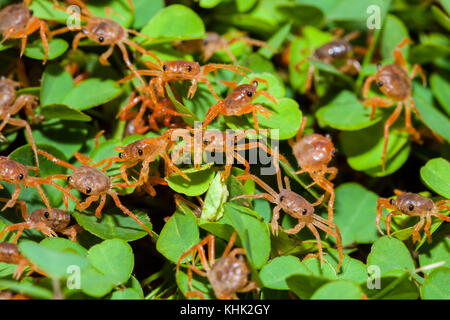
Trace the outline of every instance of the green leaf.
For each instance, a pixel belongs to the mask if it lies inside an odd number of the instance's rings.
[[[283,256],[272,259],[268,264],[264,265],[260,272],[259,276],[265,287],[280,290],[289,290],[286,280],[290,275],[296,274],[305,267],[303,266],[298,258],[293,256]]]
[[[319,288],[311,297],[311,299],[319,300],[328,299],[346,300],[349,299],[351,300],[362,299],[362,293],[361,289],[358,285],[353,282],[346,280],[339,280],[337,281],[329,282]]]
[[[39,144],[46,144],[54,146],[63,152],[65,158],[68,160],[72,157],[74,153],[80,151],[82,147],[85,143],[88,135],[88,128],[87,124],[79,121],[74,122],[61,120],[59,121],[53,119],[33,126],[32,133],[36,143]]]
[[[385,22],[381,36],[380,42],[381,48],[380,46],[382,57],[386,59],[393,57],[392,52],[400,42],[406,38],[409,38],[408,30],[402,21],[398,18],[392,14],[388,14],[386,18]],[[401,51],[406,60],[408,59],[409,43],[403,47]]]
[[[432,91],[434,95],[439,102],[442,107],[449,116],[450,116],[450,107],[448,103],[449,100],[450,102],[450,83],[443,77],[439,74],[435,73],[433,73],[430,78],[430,82]]]
[[[182,193],[189,196],[195,196],[200,195],[204,193],[208,190],[209,186],[214,178],[215,172],[211,167],[213,163],[202,165],[200,169],[195,169],[193,168],[185,170],[181,170],[192,180],[188,181],[182,176],[176,173],[172,174],[165,178],[170,188],[179,193]]]
[[[57,10],[53,8],[55,2],[48,0],[34,0],[30,3],[29,7],[33,12],[33,16],[46,20],[56,21],[60,23],[66,23],[69,14],[62,10]]]
[[[236,0],[237,7],[239,12],[245,12],[251,9],[258,1],[259,0]]]
[[[374,242],[370,253],[367,259],[367,266],[374,265],[379,267],[382,276],[391,271],[412,271],[415,269],[414,262],[408,250],[401,240],[386,236],[384,236]]]
[[[185,214],[177,210],[174,215],[169,219],[162,229],[156,245],[157,250],[172,262],[176,263],[182,254],[190,249],[199,242],[199,232],[195,217],[193,213],[185,209],[187,213]],[[190,261],[191,255],[184,260],[185,261]]]
[[[450,20],[449,16],[445,13],[441,9],[434,5],[432,6],[431,7],[431,11],[437,22],[448,31],[450,30]]]
[[[450,183],[449,185],[450,177],[450,162],[442,158],[436,158],[428,161],[420,170],[421,179],[427,187],[446,198],[450,198]]]
[[[74,252],[62,252],[28,240],[22,240],[19,245],[20,250],[31,262],[50,275],[61,278],[67,278],[70,274],[68,273],[69,267],[76,266],[82,269],[88,266],[89,263],[86,257]]]
[[[384,176],[396,171],[407,159],[410,149],[410,144],[408,138],[409,134],[397,128],[402,125],[402,119],[398,119],[396,123],[390,127],[389,134],[389,140],[386,153],[386,168],[384,172],[381,170],[383,143],[384,145],[383,123],[378,123],[370,127],[355,131],[344,131],[341,136],[342,149],[347,158],[349,165],[355,170],[364,171],[372,176]],[[353,142],[358,141],[358,143]]]
[[[62,104],[50,104],[52,105],[47,105],[41,109],[41,113],[47,120],[52,119],[68,120],[77,121],[81,121],[88,122],[92,120],[92,118],[78,110],[72,108],[66,105]]]
[[[57,64],[49,64],[46,68],[42,76],[42,86],[41,93],[40,97],[41,105],[44,106],[61,103],[63,99],[73,87],[74,83],[72,77],[69,72]]]
[[[382,120],[381,113],[376,113],[374,118],[370,120],[370,115],[371,111],[370,108],[366,108],[357,98],[355,94],[349,91],[345,90],[338,93],[340,94],[328,104],[322,107],[316,112],[316,116],[320,122],[322,126],[329,126],[335,129],[346,131],[351,131],[363,129],[372,125]]]
[[[126,289],[114,291],[111,296],[111,300],[138,300],[142,299],[142,298],[136,290],[132,288],[124,288]]]
[[[438,262],[445,261],[445,266],[450,268],[450,239],[445,235],[448,235],[450,231],[450,224],[445,224],[437,230],[433,235],[432,243],[426,243],[420,248],[419,255],[419,259],[420,267],[424,267]],[[422,271],[426,276],[435,269],[427,269]]]
[[[286,281],[290,289],[301,299],[310,299],[316,290],[325,284],[332,280],[321,277],[313,275],[300,274],[296,274],[288,277]]]
[[[118,208],[105,210],[100,219],[97,219],[93,213],[90,214],[74,211],[73,214],[78,224],[91,233],[103,239],[111,239],[118,238],[127,241],[134,241],[144,237],[148,234],[147,231],[132,218],[124,213]],[[152,225],[150,222],[147,214],[141,211],[133,210],[133,213],[152,231]],[[97,203],[94,203],[91,210],[94,211],[95,205]]]
[[[213,179],[204,199],[204,204],[202,208],[201,218],[210,221],[216,221],[220,219],[223,215],[224,211],[223,204],[227,200],[229,193],[226,184],[222,181],[221,177],[222,175],[220,170]]]
[[[61,102],[62,103],[74,109],[81,110],[85,110],[112,100],[118,96],[121,92],[120,87],[116,85],[113,80],[105,80],[90,78],[80,83],[70,90]]]
[[[262,218],[255,212],[245,207],[228,202],[224,204],[225,211],[224,218],[226,222],[234,227],[238,234],[241,240],[247,256],[250,260],[256,269],[261,268],[268,259],[270,251],[270,236],[268,227]]]
[[[354,21],[365,22],[373,12],[373,11],[369,14],[367,9],[371,6],[375,6],[380,9],[381,26],[389,7],[391,0],[361,0],[357,1],[349,0],[336,1],[329,11],[328,19],[340,21]]]
[[[375,226],[376,210],[378,195],[368,190],[362,186],[356,183],[351,182],[342,184],[335,190],[336,194],[336,200],[334,208],[334,223],[339,226],[342,238],[342,245],[345,246],[354,243],[370,243],[374,241],[378,238],[378,231]]]
[[[417,299],[419,295],[417,287],[411,280],[411,273],[404,271],[391,271],[384,274],[379,280],[379,290],[376,286],[372,289],[368,289],[367,285],[363,285],[362,287],[368,297],[371,299],[400,300],[409,299],[413,300]]]
[[[117,22],[127,29],[130,26],[133,20],[133,14],[129,5],[129,0],[102,0],[101,1],[91,2],[87,3],[88,10],[95,16],[99,17],[108,18]],[[108,10],[105,10],[106,7],[110,9],[108,14]]]
[[[287,20],[291,20],[296,26],[301,25],[316,26],[320,25],[323,20],[324,15],[320,8],[313,6],[294,3],[285,2],[277,6],[276,9],[279,13],[283,15]]]
[[[283,140],[291,138],[297,133],[300,127],[301,123],[302,116],[302,112],[298,104],[295,100],[288,98],[279,99],[279,103],[273,109],[273,115],[268,119],[258,113],[258,120],[261,128],[275,129],[279,130],[278,133],[278,139]]]
[[[450,299],[450,290],[449,292],[450,284],[450,268],[446,267],[441,267],[434,270],[426,277],[423,285],[420,289],[421,297],[423,299],[433,299],[446,300]]]
[[[85,293],[91,296],[99,298],[102,297],[111,291],[114,287],[114,283],[111,277],[107,276],[100,272],[95,268],[90,265],[88,267],[82,270],[81,276],[82,280],[81,283],[81,290]]]
[[[132,27],[134,29],[140,29],[146,25],[148,21],[152,18],[164,7],[164,0],[154,0],[150,1],[144,0],[131,0],[134,4],[134,17]]]
[[[60,56],[68,49],[69,45],[65,40],[56,38],[49,41],[49,45],[48,60],[52,60]],[[40,60],[43,60],[45,56],[45,50],[41,39],[38,39],[27,45],[25,49],[24,53],[27,57]]]
[[[36,285],[29,281],[23,281],[19,282],[10,280],[3,280],[3,278],[0,282],[0,289],[8,289],[18,293],[28,295],[34,298],[39,299],[53,299],[53,293],[46,288],[40,287]]]
[[[46,238],[40,242],[40,245],[50,249],[55,250],[62,252],[74,252],[80,255],[84,256],[87,254],[87,250],[79,244],[76,242],[67,239],[61,238]]]
[[[203,8],[212,8],[218,5],[223,0],[200,0],[199,5]]]
[[[267,44],[274,48],[274,49],[279,50],[284,42],[288,36],[292,26],[293,25],[289,23],[280,28],[267,42]],[[261,47],[258,51],[258,53],[267,59],[269,59],[273,57],[276,53],[272,49],[265,47]],[[253,71],[254,69],[250,67]]]
[[[106,240],[101,243],[94,246],[89,250],[87,257],[91,265],[104,275],[110,278],[116,286],[125,282],[130,278],[134,265],[134,256],[131,247],[125,241],[118,239],[109,239],[111,240]]]
[[[144,40],[144,44],[150,44],[170,42],[193,39],[203,38],[206,36],[205,29],[202,19],[193,11],[187,7],[179,4],[175,4],[166,7],[158,12],[140,32],[144,34],[156,39],[154,40]]]
[[[431,129],[443,138],[449,142],[450,142],[450,119],[439,111],[432,103],[430,103],[427,97],[431,95],[430,90],[421,86],[416,83],[413,83],[413,93],[412,95],[416,106],[420,113],[423,118],[423,122]]]

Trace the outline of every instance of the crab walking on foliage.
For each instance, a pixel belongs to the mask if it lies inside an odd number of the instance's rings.
[[[396,199],[379,198],[377,204],[377,211],[376,224],[377,228],[381,234],[384,234],[380,227],[382,212],[384,208],[393,210],[386,216],[386,230],[388,235],[390,235],[391,220],[393,216],[405,214],[411,216],[416,216],[420,217],[420,221],[415,225],[412,231],[413,238],[413,242],[417,242],[421,240],[421,237],[419,233],[420,229],[425,225],[424,230],[427,236],[429,244],[431,241],[431,237],[430,228],[432,220],[432,216],[434,216],[445,221],[450,222],[450,217],[440,213],[438,211],[446,209],[450,211],[450,206],[444,203],[450,203],[450,200],[442,200],[435,203],[430,199],[415,193],[403,192],[395,189]]]
[[[256,281],[248,281],[251,275],[250,270],[245,260],[245,250],[241,248],[236,248],[232,250],[236,237],[236,230],[232,235],[220,259],[215,260],[215,239],[214,235],[209,235],[180,256],[177,263],[177,274],[178,274],[181,263],[187,256],[192,255],[192,262],[188,269],[188,282],[190,291],[185,294],[186,298],[197,297],[204,300],[203,294],[199,291],[193,290],[192,285],[193,271],[201,276],[207,277],[213,289],[217,299],[237,299],[237,292],[248,292],[257,289],[258,285]],[[204,270],[200,270],[195,264],[196,256],[197,252]],[[203,247],[203,246],[208,244],[208,258]]]

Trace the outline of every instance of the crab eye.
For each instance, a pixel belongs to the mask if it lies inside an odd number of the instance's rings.
[[[16,91],[20,89],[19,85],[15,85],[17,86],[14,86],[14,90],[16,90]]]
[[[101,35],[98,39],[101,44],[104,40],[104,37],[102,36]]]
[[[333,57],[336,57],[337,54],[336,51],[331,51],[330,55]]]
[[[30,15],[33,15],[34,11],[30,9],[29,12]]]
[[[92,191],[90,187],[89,186],[86,190],[87,195],[88,194],[92,192],[90,191]]]
[[[140,157],[141,156],[143,155],[143,151],[140,149],[138,149],[138,153]]]
[[[256,81],[253,81],[253,86],[256,87],[258,86],[258,81],[254,80]]]
[[[249,91],[247,91],[247,95],[248,97],[252,97],[253,96],[253,92]]]
[[[389,202],[390,205],[393,205],[394,203],[394,199],[390,199]]]
[[[333,155],[336,155],[337,154],[337,150],[335,149],[333,149],[332,152]]]
[[[25,177],[24,176],[22,173],[18,175],[18,179],[21,180]]]
[[[123,159],[125,155],[124,156],[124,152],[120,152],[118,155],[120,159]]]
[[[192,68],[189,64],[187,67],[187,71],[189,72],[193,69]]]
[[[307,212],[307,209],[303,209],[302,212],[304,214],[308,213]]]
[[[377,69],[380,69],[382,67],[381,63],[378,63],[377,65]]]
[[[280,199],[281,202],[285,200],[285,196],[281,196]]]
[[[68,175],[67,180],[69,183],[72,179],[72,177],[70,176],[69,177]]]
[[[414,206],[413,205],[409,205],[408,209],[411,211],[415,210],[414,209]]]
[[[378,81],[377,84],[378,88],[379,87],[383,86],[383,82],[382,81]]]
[[[47,210],[44,214],[44,217],[48,219],[49,217],[49,213]]]
[[[162,68],[164,72],[165,71],[167,70],[167,66],[165,65],[164,64]]]

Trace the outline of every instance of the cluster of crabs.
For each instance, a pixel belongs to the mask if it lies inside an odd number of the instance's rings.
[[[174,43],[174,47],[183,52],[200,51],[205,62],[218,50],[225,50],[234,64],[209,63],[204,65],[191,61],[161,61],[155,54],[129,39],[129,35],[148,37],[130,29],[126,29],[112,19],[93,16],[81,0],[66,1],[66,5],[75,4],[81,8],[81,19],[85,24],[77,29],[66,27],[50,29],[47,22],[35,17],[28,7],[31,0],[25,2],[6,6],[0,10],[0,30],[3,42],[9,39],[21,39],[21,56],[27,44],[27,38],[38,30],[45,49],[44,64],[47,60],[49,48],[48,42],[53,36],[68,32],[76,32],[72,46],[75,51],[80,40],[86,37],[97,44],[109,47],[100,57],[100,63],[106,66],[115,46],[119,48],[130,74],[117,83],[124,83],[136,78],[140,84],[132,93],[126,106],[120,110],[117,117],[130,123],[133,133],[143,134],[151,130],[159,132],[162,126],[166,129],[160,136],[142,139],[127,145],[117,147],[118,154],[97,162],[80,153],[73,154],[82,166],[77,166],[59,159],[46,151],[38,149],[34,141],[30,124],[41,121],[43,117],[34,113],[39,104],[35,96],[15,93],[23,83],[23,69],[0,79],[0,134],[7,125],[24,128],[35,159],[35,166],[28,166],[0,155],[0,181],[14,183],[15,189],[10,198],[0,198],[5,204],[1,211],[16,206],[20,209],[24,222],[5,227],[0,234],[0,241],[10,232],[16,232],[11,242],[0,242],[0,262],[18,264],[14,277],[19,279],[27,266],[34,272],[46,274],[21,255],[16,244],[25,229],[35,229],[50,237],[62,234],[75,241],[82,228],[76,224],[70,224],[69,199],[74,200],[76,210],[82,212],[98,201],[95,216],[100,219],[108,194],[122,212],[133,219],[151,235],[149,228],[122,203],[116,189],[122,187],[141,187],[154,197],[156,184],[168,184],[164,178],[172,174],[180,175],[189,183],[190,179],[177,165],[170,155],[177,142],[174,136],[182,136],[185,143],[181,151],[198,155],[204,152],[225,152],[225,148],[231,149],[231,156],[245,167],[244,174],[236,178],[242,182],[251,179],[262,189],[262,193],[237,196],[231,200],[263,198],[274,205],[270,228],[275,237],[280,231],[293,236],[306,227],[316,238],[320,262],[324,261],[321,239],[318,229],[335,238],[339,256],[336,271],[340,269],[343,259],[342,238],[338,227],[333,221],[335,195],[333,181],[339,170],[329,165],[336,151],[330,136],[313,133],[304,134],[306,118],[304,117],[296,137],[288,140],[299,169],[294,174],[308,173],[315,184],[325,192],[316,202],[312,203],[291,189],[288,177],[281,177],[280,160],[291,166],[277,149],[258,142],[236,143],[246,137],[247,133],[236,133],[231,140],[218,138],[222,134],[207,127],[218,116],[241,116],[252,113],[256,134],[260,133],[257,112],[270,119],[272,113],[261,105],[252,103],[256,97],[263,96],[276,104],[278,100],[265,90],[258,90],[258,86],[264,79],[249,79],[247,73],[250,69],[236,64],[236,59],[228,47],[235,41],[244,41],[249,45],[271,47],[264,42],[249,38],[244,35],[228,40],[216,33],[207,33],[206,38]],[[251,281],[244,248],[233,248],[237,233],[233,233],[220,259],[215,260],[214,235],[209,235],[178,258],[177,273],[186,257],[192,256],[192,262],[187,268],[190,290],[185,296],[204,298],[201,293],[192,289],[193,272],[208,278],[218,299],[237,298],[236,293],[258,289],[257,281]],[[363,87],[364,106],[372,108],[372,117],[377,107],[389,107],[396,103],[396,108],[384,125],[383,169],[390,128],[405,107],[405,128],[417,142],[421,136],[411,125],[411,109],[419,115],[411,95],[411,80],[419,72],[425,85],[426,79],[419,65],[414,65],[410,75],[400,49],[411,40],[404,38],[393,51],[395,63],[383,66],[378,65],[377,73],[367,78]],[[397,191],[397,198],[382,198],[378,199],[376,225],[381,234],[380,222],[384,208],[391,210],[386,219],[386,229],[389,236],[391,217],[402,214],[420,217],[412,232],[414,242],[421,240],[419,232],[422,227],[431,242],[430,228],[432,215],[449,222],[449,217],[438,211],[449,208],[447,199],[435,203],[422,195]],[[191,82],[187,97],[194,98],[198,83],[204,82],[217,102],[209,108],[200,128],[194,129],[183,123],[181,117],[190,115],[178,112],[166,91],[169,84],[187,80]],[[359,49],[349,43],[359,34],[354,32],[342,37],[338,34],[335,39],[314,51],[313,58],[326,63],[345,62],[339,69],[344,72],[359,71],[359,63],[351,54]],[[250,173],[250,164],[238,151],[261,148],[275,159],[277,190],[273,189],[259,177]],[[232,89],[224,99],[217,94],[207,76],[220,69],[228,70],[246,78],[249,83],[239,85],[233,81],[222,82]],[[23,187],[36,188],[46,206],[29,214],[26,202],[18,199]],[[45,177],[39,177],[39,155],[72,172],[68,174],[57,174]],[[66,210],[52,208],[41,185],[50,185],[62,194]],[[127,47],[154,60],[145,62],[148,69],[139,70],[131,63]],[[278,223],[282,211],[298,220],[292,229],[283,229]],[[158,159],[164,160],[164,175],[150,175],[150,164]],[[367,96],[373,81],[386,98]],[[315,207],[326,202],[328,218],[315,214]],[[107,170],[115,163],[120,163],[120,175],[109,176]],[[314,70],[311,64],[306,83],[306,92],[311,90]],[[227,163],[222,174],[223,181],[229,176],[232,164]],[[203,138],[197,142],[191,134],[200,129]],[[29,121],[16,117],[23,108]],[[84,196],[80,199],[71,193],[70,189],[76,189]],[[55,10],[67,10],[55,0],[54,5]],[[76,81],[83,81],[86,75],[74,75]],[[195,265],[197,253],[202,267]],[[130,171],[139,173],[130,180]],[[100,136],[101,132],[96,136],[96,146]],[[207,244],[209,249],[207,255],[204,248]],[[13,80],[17,72],[19,80]],[[197,168],[201,161],[194,164]]]

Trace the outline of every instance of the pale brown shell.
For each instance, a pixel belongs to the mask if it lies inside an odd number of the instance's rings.
[[[234,295],[238,291],[246,286],[249,280],[250,271],[245,261],[245,257],[241,255],[234,256],[232,255],[223,257],[216,261],[209,272],[208,277],[215,293],[216,297],[229,297]]]
[[[376,82],[379,89],[387,96],[392,99],[396,101],[403,101],[411,96],[411,92],[412,88],[411,80],[406,71],[399,66],[395,64],[391,64],[380,68],[376,75]]]
[[[0,156],[0,180],[1,180],[13,183],[20,183],[27,180],[28,175],[28,171],[27,167],[15,161],[8,158],[9,157]]]
[[[128,161],[140,160],[141,161],[147,159],[152,162],[160,152],[164,151],[166,145],[165,141],[158,138],[153,138],[143,139],[136,141],[123,147],[122,148],[122,152],[118,153],[120,158]]]
[[[20,31],[25,29],[32,15],[32,13],[29,8],[22,4],[12,4],[0,10],[0,32],[3,33],[10,28],[14,26],[14,32]]]
[[[0,108],[7,108],[13,105],[15,100],[16,91],[18,88],[18,83],[12,80],[5,78],[0,78]]]
[[[201,71],[201,67],[199,63],[193,61],[175,60],[170,61],[165,61],[162,67],[164,76],[174,81],[182,80],[191,78],[199,75]]]
[[[85,32],[89,39],[93,41],[102,45],[110,45],[115,44],[122,41],[128,37],[127,31],[118,23],[112,20],[103,18],[94,18],[89,21],[84,32]]]
[[[352,46],[345,40],[334,40],[323,45],[314,51],[314,58],[327,63],[346,58],[348,54],[352,49]]]
[[[27,219],[27,222],[31,225],[35,225],[39,223],[44,223],[53,230],[59,232],[63,230],[68,226],[70,222],[71,216],[63,210],[60,209],[52,208],[51,213],[46,207],[41,209],[37,209],[33,211]]]
[[[87,195],[97,195],[108,192],[111,187],[111,183],[110,178],[101,171],[95,168],[85,166],[81,166],[76,168],[68,179],[70,185],[74,188]]]
[[[414,216],[420,216],[428,212],[432,212],[436,210],[436,207],[433,201],[430,199],[415,193],[403,193],[398,195],[396,199],[390,199],[391,204],[395,206],[398,210],[406,214]]]
[[[20,254],[19,249],[17,245],[12,243],[1,242],[0,245],[0,261],[5,263],[12,264],[19,264],[22,259],[22,255]]]
[[[316,168],[320,169],[322,166],[326,166],[332,159],[335,149],[334,145],[330,139],[322,135],[315,133],[310,133],[302,137],[293,147],[293,154],[297,160],[298,164],[302,169],[309,168]]]
[[[305,216],[312,216],[314,213],[314,208],[311,203],[304,198],[298,194],[292,191],[286,189],[282,189],[279,194],[279,203],[281,207],[285,212],[294,217],[299,218]]]
[[[256,93],[256,87],[252,85],[248,84],[243,84],[238,86],[233,90],[230,93],[226,98],[224,102],[225,104],[226,110],[224,114],[228,116],[229,115],[235,115],[243,108],[251,104],[254,97]]]

